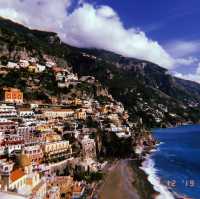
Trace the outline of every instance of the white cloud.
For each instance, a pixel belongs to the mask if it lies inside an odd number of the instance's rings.
[[[196,74],[197,73],[192,74],[192,73],[187,74],[183,74],[181,73],[175,72],[174,76],[182,79],[193,81],[199,83],[200,83],[200,75]]]
[[[199,62],[196,70],[195,73],[191,73],[185,74],[178,72],[174,72],[174,76],[179,78],[188,80],[193,81],[199,83],[200,83],[200,64]]]
[[[97,15],[98,15],[105,18],[112,18],[117,17],[117,15],[113,9],[108,6],[100,6],[97,10]]]
[[[62,27],[63,22],[65,19],[67,15],[66,14],[66,10],[70,5],[70,0],[50,0],[52,1],[46,0],[0,0],[0,16],[8,18],[15,21],[23,24],[32,28],[40,29],[44,30],[59,31]]]
[[[190,65],[198,63],[199,59],[196,57],[189,56],[191,57],[183,58],[179,58],[175,59],[176,66],[190,66]]]
[[[10,18],[8,19],[14,20],[20,22],[22,22],[25,17],[26,16],[24,16],[21,14],[20,14],[16,11],[11,8],[6,8],[4,9],[0,9],[0,16],[4,16],[6,18]]]
[[[199,62],[197,69],[196,70],[196,74],[200,75],[200,64]]]
[[[165,47],[169,53],[175,57],[180,57],[189,56],[200,51],[200,41],[171,41],[173,42],[169,42]]]
[[[99,48],[115,52],[125,56],[148,60],[158,64],[166,68],[171,69],[181,66],[190,66],[198,63],[199,59],[192,55],[200,51],[200,41],[175,41],[171,42],[163,48],[159,43],[148,38],[145,33],[137,28],[132,28],[126,29],[117,13],[109,6],[95,6],[87,3],[83,0],[79,0],[75,9],[70,14],[68,10],[72,0],[34,0],[36,1],[28,0],[0,0],[0,15],[23,24],[32,28],[57,32],[63,41],[70,44],[78,47],[93,48]]]
[[[64,40],[76,46],[85,47],[94,47],[109,50],[130,57],[134,57],[151,61],[170,68],[173,64],[173,60],[158,43],[147,38],[144,32],[139,31],[133,28],[131,29],[125,29],[117,14],[110,8],[106,6],[95,8],[91,5],[85,3],[84,6],[77,9],[71,14],[70,14],[65,22],[66,32],[66,37]]]
[[[198,64],[200,60],[199,56],[200,48],[200,41],[198,40],[185,41],[183,40],[178,40],[176,41],[172,41],[165,45],[165,48],[170,55],[173,56],[174,60],[174,69],[175,67],[194,66]]]
[[[116,52],[125,56],[138,58],[148,60],[156,63],[167,68],[172,68],[175,63],[173,59],[163,48],[159,43],[148,38],[145,33],[134,28],[126,29],[120,19],[117,13],[109,6],[102,6],[96,7],[83,1],[78,1],[83,4],[70,13],[66,12],[70,4],[70,0],[34,0],[36,1],[28,0],[0,0],[0,15],[11,19],[33,28],[45,30],[54,31],[58,33],[62,40],[72,45],[80,47],[92,47],[99,48]]]

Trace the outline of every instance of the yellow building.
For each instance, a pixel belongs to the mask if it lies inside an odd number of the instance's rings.
[[[70,158],[72,154],[72,148],[68,141],[63,140],[61,141],[51,142],[47,142],[43,144],[44,160],[46,162],[57,161],[55,160],[61,159],[59,160]]]
[[[78,110],[75,114],[75,117],[76,119],[85,120],[87,115],[86,116],[86,112],[82,109]]]
[[[66,199],[70,199],[81,198],[85,190],[85,186],[81,183],[73,180],[74,179],[70,176],[56,176],[49,182],[49,186],[51,189],[49,190],[52,190],[52,187],[55,190],[59,189],[60,195],[61,197],[59,198],[59,196],[54,196],[53,199],[60,199],[61,198]],[[50,199],[50,197],[47,198]]]
[[[52,119],[53,118],[65,118],[70,117],[74,115],[74,111],[71,109],[48,109],[50,110],[46,110],[43,112],[43,116],[46,118]]]
[[[81,105],[82,103],[82,101],[80,99],[76,98],[73,100],[73,104],[77,106],[77,105]]]
[[[48,131],[49,131],[54,128],[54,124],[51,122],[47,122],[49,123],[42,124],[38,124],[36,128],[36,130],[43,132]]]
[[[72,194],[72,191],[74,182],[72,177],[70,176],[56,176],[51,182],[51,186],[54,187],[58,186],[56,187],[58,187],[60,192],[60,196],[64,196],[61,198],[71,198]]]
[[[27,179],[28,180],[27,183],[28,183],[30,187],[34,187],[32,188],[32,192],[31,194],[32,198],[37,199],[46,199],[47,188],[45,180],[43,180],[39,179],[39,173],[38,176],[34,176],[32,177],[33,178]],[[36,180],[37,178],[37,182]]]
[[[102,107],[100,110],[101,113],[106,114],[109,112],[109,106],[105,105],[103,106]]]
[[[29,71],[32,72],[37,73],[38,72],[38,68],[37,65],[29,65],[28,68]]]
[[[61,141],[62,140],[61,136],[56,133],[52,133],[54,132],[50,133],[49,133],[45,135],[45,142],[54,142]]]

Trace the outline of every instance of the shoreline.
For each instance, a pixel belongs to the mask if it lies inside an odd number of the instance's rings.
[[[157,141],[153,140],[155,144],[151,144],[138,148],[137,147],[138,151],[133,157],[124,159],[116,159],[111,161],[108,166],[104,171],[105,177],[98,185],[98,190],[97,188],[96,193],[97,198],[104,199],[108,199],[106,198],[113,199],[152,199],[174,199],[176,198],[165,185],[162,184],[156,174],[156,171],[154,167],[153,160],[151,160],[151,154],[155,151],[157,147],[160,143]]]
[[[134,177],[136,180],[134,184],[135,188],[137,189],[141,199],[156,199],[157,197],[160,193],[155,190],[153,185],[148,179],[148,175],[145,171],[141,169],[142,164],[144,160],[144,156],[142,159],[137,158],[133,160],[130,160],[130,165],[133,170]]]
[[[141,166],[139,168],[147,175],[147,179],[151,184],[153,187],[153,188],[158,194],[156,198],[157,199],[175,199],[175,197],[171,191],[165,185],[161,183],[159,178],[156,173],[156,170],[154,166],[154,162],[151,158],[151,153],[147,153],[143,161],[142,162]]]
[[[111,163],[110,167],[106,169],[105,173],[105,177],[102,181],[99,186],[99,188],[97,191],[97,198],[104,199],[108,198],[111,199],[155,199],[156,197],[159,193],[154,190],[153,186],[148,180],[148,175],[146,175],[144,171],[140,168],[141,164],[141,159],[140,161],[137,157],[136,159],[124,159],[116,160]]]

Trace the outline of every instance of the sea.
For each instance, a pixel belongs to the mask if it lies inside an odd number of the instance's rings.
[[[155,190],[161,194],[156,199],[166,199],[183,198],[200,199],[200,125],[184,125],[186,126],[175,127],[177,128],[155,129],[153,130],[153,134],[156,139],[160,142],[154,150],[148,155],[143,163],[141,168],[146,172],[148,176],[148,180],[153,184]]]

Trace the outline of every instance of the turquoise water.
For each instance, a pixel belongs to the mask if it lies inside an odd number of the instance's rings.
[[[155,138],[161,142],[161,143],[157,148],[151,155],[148,161],[151,161],[152,172],[159,178],[160,183],[164,185],[172,192],[181,195],[187,196],[193,199],[200,199],[200,125],[191,125],[189,126],[183,126],[175,128],[161,129],[157,129],[153,131]],[[166,195],[163,199],[167,199],[171,197]],[[145,166],[149,167],[149,163]]]

